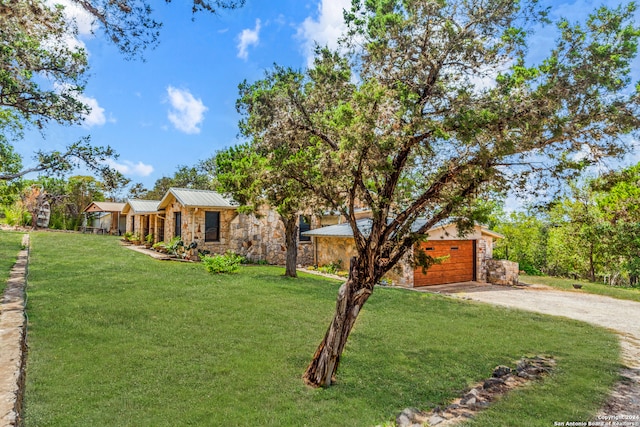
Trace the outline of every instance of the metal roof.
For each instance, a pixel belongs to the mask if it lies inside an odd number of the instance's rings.
[[[165,208],[169,203],[170,196],[173,196],[182,206],[189,207],[212,207],[233,209],[237,208],[238,205],[231,200],[214,191],[206,190],[189,189],[181,188],[170,188],[158,205],[158,208]]]
[[[107,202],[91,202],[82,212],[121,212],[125,205],[125,203]]]
[[[330,226],[322,227],[301,233],[306,236],[325,237],[344,237],[353,238],[353,231],[349,223],[344,223]],[[356,221],[357,227],[364,236],[368,237],[371,227],[372,220],[370,218],[367,218]],[[489,230],[486,226],[479,226],[482,234],[485,234],[497,238],[504,238],[504,236]],[[412,231],[416,232],[425,224],[426,220],[424,219],[417,219],[412,225]],[[453,222],[441,222],[429,230],[430,231],[440,228],[444,228],[453,225]]]
[[[345,223],[323,227],[304,232],[301,234],[308,236],[337,237],[353,237],[353,231],[349,223]],[[361,233],[366,237],[369,235],[372,222],[372,218],[365,218],[356,221],[356,224]],[[426,221],[418,218],[412,225],[412,231],[416,231],[420,229],[422,225],[424,225]]]
[[[353,237],[353,231],[349,223],[345,223],[322,227],[311,230],[301,233],[306,236],[325,237]],[[366,219],[356,220],[357,227],[363,234],[368,235],[370,231],[371,219]]]
[[[134,214],[149,213],[153,213],[158,212],[159,201],[154,200],[129,199],[126,204],[129,206],[129,209],[123,207],[123,212],[128,212],[130,208]]]

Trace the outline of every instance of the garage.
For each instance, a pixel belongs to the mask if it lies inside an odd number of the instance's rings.
[[[442,263],[431,266],[424,274],[421,266],[414,268],[414,286],[417,287],[442,284],[472,281],[476,279],[475,274],[475,264],[476,240],[439,240],[437,241],[428,241],[421,244],[422,249],[430,256],[435,258],[447,255],[450,257]]]

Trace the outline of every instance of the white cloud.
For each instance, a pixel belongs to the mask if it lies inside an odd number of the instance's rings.
[[[99,106],[98,101],[94,98],[88,97],[82,94],[76,95],[76,97],[79,101],[86,105],[90,108],[90,112],[84,116],[84,125],[88,127],[99,126],[104,125],[107,121],[105,114],[105,109]],[[114,122],[115,120],[111,119],[108,121]]]
[[[307,64],[311,67],[314,57],[314,45],[327,46],[332,49],[336,49],[338,39],[346,29],[343,17],[343,9],[350,9],[351,0],[320,0],[318,7],[318,18],[307,17],[298,29],[297,36],[303,40],[303,53],[307,60]]]
[[[76,3],[70,0],[48,0],[47,4],[51,6],[60,5],[64,7],[63,13],[69,22],[74,22],[77,28],[79,35],[88,36],[93,34],[97,27],[97,24],[95,18],[83,8]]]
[[[143,176],[141,177],[149,176],[154,170],[153,166],[145,164],[139,161],[138,163],[134,163],[130,161],[124,161],[119,163],[111,159],[109,159],[106,161],[109,166],[118,171],[124,175]]]
[[[256,46],[259,42],[259,32],[261,28],[261,23],[260,19],[256,19],[256,25],[253,30],[249,29],[244,29],[239,36],[238,51],[237,57],[247,60],[248,56],[248,50],[247,50],[249,46]]]
[[[169,85],[167,91],[172,109],[168,113],[168,118],[175,128],[187,134],[196,134],[200,132],[200,126],[204,118],[204,114],[208,109],[203,103],[201,99],[197,99],[187,90],[177,89]]]
[[[62,84],[54,83],[54,89],[59,93],[68,95],[76,99],[76,100],[89,107],[90,110],[88,114],[84,115],[83,120],[84,126],[89,127],[104,125],[107,121],[114,123],[117,121],[111,115],[108,120],[105,115],[105,109],[100,106],[96,98],[89,97],[80,92],[73,90],[72,86],[68,84]]]
[[[97,29],[98,26],[95,18],[83,8],[76,3],[70,0],[47,0],[47,5],[54,8],[56,4],[64,7],[63,12],[66,19],[71,25],[73,29],[77,30],[77,35],[71,31],[64,36],[60,41],[64,42],[70,49],[85,48],[85,44],[77,37],[92,37]]]

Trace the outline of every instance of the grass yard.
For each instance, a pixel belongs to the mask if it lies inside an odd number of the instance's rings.
[[[18,254],[22,248],[22,237],[24,233],[21,233],[9,231],[0,231],[0,294],[1,296],[5,288],[6,282],[10,275],[10,271],[16,262]]]
[[[337,384],[327,389],[309,389],[300,378],[333,314],[338,282],[306,274],[295,280],[282,277],[283,269],[265,266],[244,267],[238,275],[209,275],[200,264],[158,261],[120,246],[115,237],[77,234],[33,233],[28,295],[29,351],[25,405],[25,426],[372,426],[390,422],[403,409],[409,406],[429,410],[458,396],[467,387],[488,376],[497,364],[512,364],[521,357],[539,354],[553,355],[559,363],[554,374],[543,381],[516,391],[494,404],[473,423],[478,426],[551,426],[554,421],[587,420],[597,409],[618,377],[619,351],[616,339],[610,332],[581,323],[404,290],[377,288],[361,314],[344,353]]]
[[[557,289],[575,292],[583,292],[613,297],[614,298],[640,302],[640,288],[622,287],[616,287],[600,283],[579,279],[577,280],[546,276],[536,276],[520,275],[520,281],[529,284],[540,284],[550,286]],[[573,283],[582,285],[582,289],[573,289]]]

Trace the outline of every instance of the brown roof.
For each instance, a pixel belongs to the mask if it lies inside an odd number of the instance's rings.
[[[121,212],[125,205],[125,203],[107,202],[91,202],[82,212]]]

